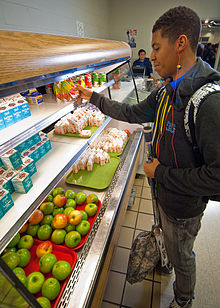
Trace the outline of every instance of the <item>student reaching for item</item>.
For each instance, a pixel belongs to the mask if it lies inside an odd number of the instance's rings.
[[[199,88],[208,83],[213,83],[220,80],[220,74],[200,58],[195,57],[201,29],[201,22],[197,14],[193,10],[180,6],[169,10],[165,13],[155,22],[152,32],[152,50],[150,59],[153,63],[155,71],[163,78],[171,76],[173,81],[155,90],[144,100],[138,104],[134,105],[123,104],[109,99],[95,92],[76,86],[80,93],[80,98],[87,99],[104,113],[115,119],[132,123],[139,123],[154,122],[153,137],[153,154],[154,158],[152,163],[145,163],[144,170],[147,176],[155,179],[157,196],[157,204],[159,211],[161,225],[168,257],[174,268],[175,273],[174,292],[174,298],[169,307],[191,307],[194,294],[196,279],[196,263],[193,248],[195,240],[201,225],[201,220],[209,197],[220,194],[220,93],[217,91],[206,97],[196,116],[195,135],[198,147],[202,157],[202,162],[198,162],[194,154],[193,148],[187,138],[184,127],[184,119],[185,109],[190,98]]]

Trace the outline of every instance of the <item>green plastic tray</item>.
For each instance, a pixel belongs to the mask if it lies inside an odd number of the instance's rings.
[[[99,164],[94,164],[93,166],[93,170],[91,171],[85,170],[81,170],[77,173],[70,172],[68,176],[66,178],[66,183],[74,185],[82,186],[99,190],[102,190],[106,188],[110,185],[112,178],[120,162],[120,158],[118,157],[110,157],[110,162],[105,164],[104,166],[100,166]]]
[[[54,134],[58,136],[65,136],[74,137],[81,138],[85,138],[87,139],[91,137],[83,137],[78,134],[80,133],[71,133],[59,134],[55,133],[55,129],[54,132]],[[88,126],[83,129],[84,130],[90,130],[91,132],[91,136],[96,132],[99,127],[97,126]]]

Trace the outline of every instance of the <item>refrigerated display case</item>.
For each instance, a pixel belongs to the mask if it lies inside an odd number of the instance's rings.
[[[73,101],[66,103],[57,103],[52,95],[44,95],[44,103],[37,105],[30,105],[31,116],[6,128],[0,130],[0,156],[37,133],[46,129],[53,149],[36,163],[38,172],[32,176],[33,188],[26,194],[13,193],[12,197],[15,205],[0,219],[0,250],[1,254],[10,241],[54,188],[58,186],[78,192],[83,191],[87,194],[96,193],[102,204],[85,244],[77,252],[77,261],[58,303],[56,303],[56,307],[100,307],[112,254],[117,241],[129,199],[139,160],[143,138],[143,133],[140,125],[130,124],[114,120],[107,116],[102,126],[88,139],[54,135],[53,126],[59,119],[78,108]],[[130,103],[127,99],[132,93],[132,103],[138,103],[137,91],[132,74],[130,62],[130,47],[124,42],[69,37],[41,34],[6,31],[0,31],[0,55],[2,60],[0,64],[0,98],[68,78],[93,71],[107,73],[107,83],[93,89],[109,97],[113,97],[119,101]],[[66,184],[66,177],[70,172],[73,164],[100,135],[108,127],[114,127],[122,130],[126,129],[130,131],[129,140],[120,158],[120,162],[109,186],[105,189],[99,190]],[[24,303],[18,307],[40,307],[34,296],[30,293],[0,258],[0,272],[19,293],[23,298]],[[115,80],[111,74],[117,67],[121,72],[120,89],[114,89]],[[5,301],[1,297],[2,305],[13,307],[13,303]]]

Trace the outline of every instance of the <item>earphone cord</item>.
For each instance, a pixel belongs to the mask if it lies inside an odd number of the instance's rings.
[[[178,74],[179,74],[180,62],[181,55],[178,52],[179,57],[177,67],[177,69],[175,81],[175,85],[171,101],[170,106],[171,104],[172,112],[172,135],[171,144],[174,156],[175,163],[177,168],[178,168],[178,166],[176,154],[174,146],[174,136],[175,132],[173,122],[173,101],[175,96],[177,80]],[[165,131],[166,123],[169,111],[169,109],[166,114],[162,135],[160,137],[158,144],[158,160],[159,158],[159,148],[160,142],[163,136]]]

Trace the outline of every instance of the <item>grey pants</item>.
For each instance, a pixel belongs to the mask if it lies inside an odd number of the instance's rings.
[[[163,232],[165,246],[166,248],[169,260],[174,268],[175,274],[174,293],[176,298],[182,300],[194,299],[194,291],[196,280],[196,269],[195,254],[193,251],[193,247],[195,239],[201,226],[201,220],[203,213],[193,218],[181,219],[174,218],[166,215],[158,203],[158,207],[160,216],[160,221]]]

